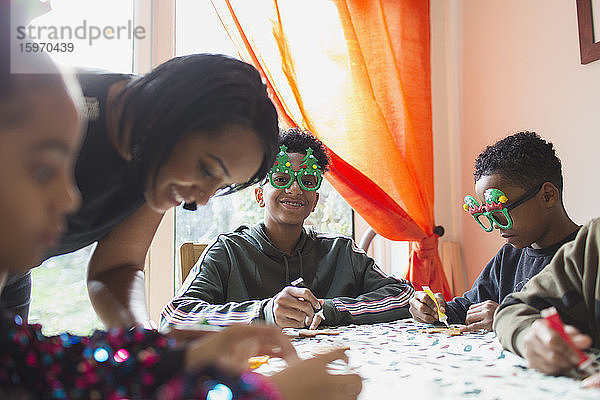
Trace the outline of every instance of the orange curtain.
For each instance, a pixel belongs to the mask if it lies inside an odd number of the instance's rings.
[[[451,294],[437,250],[438,237],[434,234],[433,195],[433,152],[431,120],[429,20],[429,0],[337,0],[333,1],[315,0],[212,0],[215,10],[242,58],[256,66],[265,79],[283,125],[304,127],[318,136],[329,149],[332,158],[331,169],[326,177],[356,212],[360,214],[377,233],[389,239],[411,241],[409,267],[406,275],[416,286],[429,285],[449,298]]]

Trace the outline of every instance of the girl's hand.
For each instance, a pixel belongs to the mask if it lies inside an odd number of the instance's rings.
[[[255,356],[266,355],[283,358],[290,364],[298,362],[299,358],[288,337],[283,334],[279,328],[263,325],[233,325],[221,331],[191,342],[186,352],[185,359],[185,367],[189,369],[204,365],[211,364],[234,373],[241,373],[248,369],[248,358]]]
[[[330,352],[297,363],[274,375],[270,378],[274,384],[278,387],[284,399],[289,400],[302,400],[306,399],[317,400],[349,400],[356,399],[362,388],[362,380],[360,376],[356,374],[331,374],[327,372],[327,364],[336,360],[341,360],[348,361],[344,351],[348,349],[337,349]]]

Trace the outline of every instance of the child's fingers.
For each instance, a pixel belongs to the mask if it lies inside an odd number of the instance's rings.
[[[362,390],[362,378],[357,374],[349,374],[345,375],[336,375],[330,376],[330,380],[334,383],[337,388],[329,394],[328,398],[332,400],[341,400],[356,399]]]
[[[314,358],[325,364],[338,360],[342,360],[348,363],[348,357],[345,352],[350,349],[348,347],[335,349],[326,353],[320,354]]]
[[[422,322],[431,323],[437,321],[438,317],[434,302],[423,292],[416,292],[414,297],[409,301],[409,310],[411,314],[417,321]]]
[[[465,324],[468,325],[476,323],[484,320],[486,316],[486,312],[475,309],[470,308],[467,312],[465,320]]]
[[[534,368],[541,372],[548,374],[556,374],[574,367],[577,364],[571,360],[568,352],[564,351],[563,347],[553,347],[549,346],[545,343],[544,339],[539,336],[539,332],[532,330],[527,335],[525,339],[525,357],[528,361],[530,367]]]
[[[297,353],[289,338],[281,332],[278,328],[271,326],[256,324],[258,325],[235,325],[226,329],[230,332],[229,343],[239,343],[250,339],[255,340],[261,350],[254,350],[255,353],[263,353],[263,354],[251,354],[251,356],[258,355],[263,355],[265,351],[268,351],[270,355],[283,358],[289,361],[298,359]]]
[[[535,348],[527,352],[526,356],[529,366],[543,373],[548,374],[556,374],[560,372],[568,369],[573,366],[565,362],[565,358],[555,357],[549,357],[549,353],[545,352],[541,349]]]
[[[442,313],[445,313],[446,309],[446,303],[442,293],[436,293],[435,296],[438,303],[439,308]],[[433,306],[435,309],[435,304]]]
[[[544,363],[546,369],[553,370],[549,373],[554,373],[574,367],[578,363],[579,359],[578,355],[567,343],[560,335],[548,326],[547,321],[541,319],[534,322],[528,333],[526,340],[526,345],[528,352]],[[543,372],[547,372],[541,369]]]
[[[575,327],[571,325],[564,325],[564,327],[565,333],[566,333],[570,336],[580,335],[580,331]]]
[[[317,328],[320,324],[322,322],[322,318],[319,316],[315,314],[309,327],[310,330],[318,329]]]
[[[491,321],[487,320],[482,320],[484,321],[478,321],[473,323],[469,323],[469,324],[463,327],[459,328],[461,332],[467,332],[476,331],[484,329],[484,330],[491,331],[492,329],[491,325],[492,325]]]
[[[585,349],[589,348],[592,344],[592,340],[589,335],[581,334],[578,329],[573,326],[569,325],[564,325],[565,332],[570,338],[574,345],[580,349]]]
[[[425,292],[419,291],[414,293],[415,294],[414,298],[425,305],[429,308],[433,310],[436,310],[436,305],[433,299],[430,298]]]
[[[314,309],[310,302],[307,301],[300,297],[293,296],[288,293],[287,295],[279,296],[274,302],[273,308],[276,313],[278,309],[285,310],[290,310],[285,312],[295,319],[300,321],[304,321],[304,316],[299,315],[298,312],[300,312],[309,317],[312,318],[314,313]],[[292,288],[290,289],[299,290],[304,290],[306,289]]]
[[[596,387],[596,388],[600,387],[600,373],[595,373],[582,381],[582,386],[586,387],[587,388]]]
[[[284,359],[289,362],[298,360],[299,358],[295,349],[288,337],[282,333],[279,329],[273,329],[269,331],[268,330],[267,335],[261,336],[263,340],[263,345],[270,346],[270,351],[269,355],[280,357]]]
[[[573,336],[572,335],[571,339],[573,343],[577,348],[582,349],[582,350],[587,349],[591,346],[593,341],[590,336],[581,334]]]
[[[298,299],[302,299],[308,303],[314,309],[320,308],[321,304],[314,294],[307,288],[292,287],[288,287],[288,292],[294,297]]]

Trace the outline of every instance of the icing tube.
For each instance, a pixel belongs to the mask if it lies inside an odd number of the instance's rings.
[[[423,291],[433,300],[436,306],[437,311],[438,315],[438,320],[443,323],[448,327],[449,327],[449,325],[447,321],[448,317],[443,313],[440,310],[438,302],[430,288],[430,287],[426,286],[422,286]]]
[[[582,351],[574,345],[570,338],[567,334],[564,329],[564,325],[555,307],[550,307],[541,311],[541,315],[548,323],[548,325],[560,335],[572,349],[576,351],[579,356],[580,360],[577,366],[579,369],[583,370],[591,364],[592,360]]]

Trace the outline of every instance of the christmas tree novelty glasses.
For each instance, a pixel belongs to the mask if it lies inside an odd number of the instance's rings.
[[[306,148],[306,156],[301,160],[300,169],[296,171],[292,169],[291,160],[288,155],[286,146],[282,145],[278,154],[275,162],[269,173],[269,179],[272,186],[278,189],[285,189],[291,187],[295,179],[302,190],[315,191],[319,189],[321,185],[323,173],[314,156],[311,148]]]
[[[492,232],[495,223],[500,229],[512,229],[513,223],[509,211],[528,201],[536,195],[542,187],[543,183],[531,190],[530,190],[509,205],[505,206],[508,200],[504,193],[498,189],[493,188],[487,189],[484,193],[484,197],[485,203],[480,205],[476,198],[470,195],[465,196],[463,208],[472,215],[475,220],[486,232]]]

